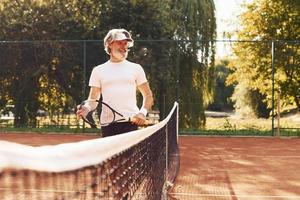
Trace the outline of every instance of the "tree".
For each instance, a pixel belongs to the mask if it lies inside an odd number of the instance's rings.
[[[242,26],[236,34],[239,40],[258,40],[251,42],[244,42],[236,43],[234,47],[234,52],[238,58],[232,66],[233,73],[228,79],[228,83],[235,84],[240,84],[252,94],[258,95],[249,95],[249,97],[257,96],[256,100],[265,105],[264,112],[270,109],[272,104],[272,75],[271,42],[273,41],[275,45],[275,57],[274,61],[275,67],[275,88],[276,92],[280,91],[283,104],[287,105],[293,103],[300,111],[300,69],[299,50],[300,28],[299,1],[287,0],[280,0],[276,1],[268,0],[254,0],[252,4],[245,5],[246,11],[241,14],[240,18]],[[257,115],[265,115],[262,113],[257,113]],[[254,111],[255,109],[252,105]]]
[[[216,111],[228,111],[233,110],[233,104],[231,98],[233,91],[234,87],[232,86],[227,86],[226,84],[226,80],[227,76],[232,72],[228,69],[228,65],[230,61],[229,59],[225,58],[226,59],[219,60],[216,65],[215,70],[215,78],[216,76],[215,87],[214,100],[210,105],[209,103],[208,109]]]
[[[15,106],[15,126],[36,125],[36,118],[38,109],[47,109],[50,115],[56,110],[56,112],[67,103],[64,97],[70,95],[75,101],[79,102],[82,95],[78,90],[82,84],[82,58],[82,47],[75,44],[64,42],[45,42],[45,40],[70,39],[84,35],[83,28],[86,24],[81,22],[82,16],[76,18],[76,8],[72,7],[74,2],[51,1],[46,3],[41,1],[29,1],[27,0],[21,3],[18,1],[2,1],[3,8],[0,13],[0,40],[16,40],[16,42],[4,45],[1,54],[1,66],[1,70],[6,72],[1,75],[5,81],[1,88],[7,92],[5,101],[11,101]],[[56,88],[52,90],[49,88],[43,89],[45,85]],[[43,42],[28,42],[36,40]],[[45,99],[45,91],[48,95]]]
[[[27,105],[34,105],[34,108],[21,104],[15,108],[20,113],[16,120],[20,120],[22,124],[26,124],[30,119],[34,122],[36,113],[27,117],[23,117],[41,108],[56,110],[63,106],[70,105],[70,99],[78,103],[82,100],[84,87],[87,83],[91,70],[94,66],[105,61],[107,57],[102,46],[102,40],[108,30],[112,28],[126,28],[132,33],[136,41],[134,49],[129,59],[142,64],[147,74],[156,99],[155,106],[164,115],[178,97],[182,106],[181,113],[181,122],[183,126],[197,128],[205,124],[204,108],[212,98],[212,91],[214,67],[214,43],[208,41],[215,38],[215,21],[213,0],[179,0],[173,1],[147,0],[122,0],[108,1],[90,0],[86,1],[72,0],[64,0],[36,1],[26,0],[21,4],[16,0],[2,0],[3,8],[0,12],[0,40],[38,40],[44,42],[38,43],[29,43],[19,42],[11,49],[7,48],[5,54],[10,60],[2,60],[6,69],[16,67],[10,77],[17,77],[13,79],[8,77],[6,88],[10,88],[8,96],[17,104],[23,94],[19,94],[21,90],[29,97],[23,102]],[[98,40],[94,42],[56,42],[56,40],[76,40],[80,39]],[[15,81],[26,77],[31,84],[18,84],[13,87],[8,87],[16,84]],[[86,48],[86,61],[83,60],[83,52]],[[15,57],[11,56],[18,52]],[[82,66],[86,66],[85,71]]]
[[[214,87],[214,65],[215,47],[213,41],[216,36],[216,22],[214,10],[215,9],[213,1],[195,0],[188,1],[174,1],[172,8],[175,10],[173,16],[174,20],[174,24],[176,24],[173,38],[178,41],[177,52],[173,53],[178,60],[172,65],[179,65],[179,82],[180,87],[179,98],[181,105],[181,120],[180,122],[183,127],[195,128],[204,127],[205,123],[205,118],[204,111],[206,106],[213,100]]]

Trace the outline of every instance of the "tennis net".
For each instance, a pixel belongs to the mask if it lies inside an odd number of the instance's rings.
[[[178,105],[176,102],[173,108],[167,117],[162,121],[155,125],[139,130],[119,135],[74,143],[68,143],[56,145],[35,147],[4,141],[0,141],[0,200],[91,200],[96,199],[127,200],[132,199],[141,200],[145,199],[152,200],[167,199],[167,191],[174,181],[177,175],[179,168],[178,131]]]

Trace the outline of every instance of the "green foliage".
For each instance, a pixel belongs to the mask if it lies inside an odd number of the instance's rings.
[[[233,103],[231,99],[231,97],[233,93],[234,87],[232,86],[227,86],[226,84],[226,80],[230,72],[229,67],[228,69],[229,60],[225,59],[217,62],[215,69],[215,78],[216,76],[214,95],[213,101],[208,107],[209,110],[218,111],[224,111],[233,110]]]
[[[213,1],[194,0],[186,1],[178,1],[173,2],[172,8],[176,10],[173,17],[176,25],[174,30],[175,34],[173,38],[183,42],[178,42],[177,52],[177,63],[173,63],[177,66],[179,74],[179,102],[181,106],[181,111],[180,122],[182,127],[204,127],[206,120],[205,122],[204,108],[213,100],[214,78],[214,63],[215,47],[212,41],[216,36],[216,24]]]
[[[209,0],[170,1],[148,0],[120,0],[110,1],[88,0],[84,1],[74,0],[61,0],[37,1],[25,0],[21,2],[14,0],[3,0],[1,4],[2,8],[0,12],[0,40],[15,40],[19,41],[38,40],[43,40],[43,43],[35,43],[17,42],[12,46],[0,45],[4,50],[1,56],[8,59],[0,59],[1,71],[1,105],[10,100],[16,105],[16,125],[21,126],[29,123],[34,127],[37,109],[45,109],[54,115],[56,111],[70,112],[73,105],[80,102],[87,92],[87,81],[91,71],[94,66],[105,61],[107,57],[102,47],[102,40],[108,30],[112,28],[126,28],[132,33],[135,40],[135,46],[129,59],[140,63],[145,69],[155,96],[155,109],[159,109],[164,116],[177,98],[183,106],[181,110],[182,126],[189,127],[199,127],[205,125],[204,107],[212,100],[215,48],[213,43],[208,41],[214,39],[216,35],[216,28],[213,1]],[[97,40],[101,42],[74,43],[70,42],[52,42],[58,40],[83,40],[81,39]],[[85,48],[87,55],[83,54]],[[83,71],[85,65],[87,71]]]
[[[268,117],[271,110],[267,108],[266,104],[263,100],[265,97],[260,93],[256,90],[252,90],[248,89],[247,85],[246,85],[241,82],[234,88],[234,92],[232,96],[232,100],[234,101],[235,112],[240,115],[242,116],[253,117],[262,117],[266,118]]]
[[[46,109],[50,115],[59,107],[64,106],[67,102],[64,97],[70,95],[75,100],[79,101],[81,93],[74,89],[81,85],[80,78],[74,79],[74,77],[81,77],[82,71],[80,64],[82,67],[82,51],[78,54],[73,51],[75,47],[70,44],[54,42],[48,43],[43,43],[15,42],[15,44],[1,46],[3,49],[1,57],[6,58],[0,60],[2,70],[7,73],[1,74],[6,81],[1,90],[7,91],[7,97],[5,101],[11,100],[15,107],[15,126],[36,125],[36,118],[38,109]],[[75,19],[74,9],[67,3],[61,2],[55,5],[56,1],[51,1],[46,4],[35,1],[25,1],[21,4],[17,1],[5,1],[3,4],[5,9],[0,12],[1,23],[0,24],[0,40],[53,40],[65,38],[70,39],[75,36],[84,35],[83,31],[78,35],[78,30],[83,30],[80,18]],[[47,98],[40,98],[46,94]],[[45,75],[48,79],[42,79]],[[69,35],[73,36],[68,38]]]
[[[270,109],[272,105],[272,74],[271,43],[266,41],[274,41],[275,49],[274,55],[275,77],[275,91],[281,93],[281,100],[283,105],[288,105],[295,104],[300,111],[300,73],[299,44],[300,34],[300,28],[299,1],[287,0],[289,1],[281,0],[276,1],[268,0],[256,0],[246,6],[246,10],[240,17],[242,28],[236,33],[239,40],[261,40],[267,42],[250,42],[236,43],[234,47],[234,52],[238,58],[231,67],[234,72],[228,79],[228,83],[242,85],[238,88],[243,88],[251,94],[243,98],[252,98],[255,93],[255,99],[262,104],[266,104]],[[266,116],[268,109],[265,108],[263,112],[257,115]],[[250,106],[252,110],[255,110],[255,105],[246,103],[246,100],[244,103]],[[241,98],[240,94],[235,95]],[[286,39],[286,42],[281,41]],[[279,42],[276,40],[282,40]]]

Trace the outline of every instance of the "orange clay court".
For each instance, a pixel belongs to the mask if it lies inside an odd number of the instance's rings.
[[[180,136],[179,140],[181,159],[180,170],[174,186],[169,193],[169,199],[192,200],[295,200],[300,199],[300,138],[294,138],[251,137],[208,137],[186,136]],[[61,135],[53,134],[49,135],[35,134],[12,134],[0,133],[0,139],[36,146],[43,145],[47,145],[78,141],[96,138],[98,136],[84,135]]]

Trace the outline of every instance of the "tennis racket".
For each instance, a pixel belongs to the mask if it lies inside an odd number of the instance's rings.
[[[88,103],[98,103],[98,106],[93,110],[89,111],[87,115],[86,116],[82,116],[82,119],[87,123],[93,128],[98,128],[98,125],[105,126],[109,125],[116,122],[132,122],[134,119],[130,117],[124,117],[124,115],[114,109],[106,103],[102,101],[98,100],[85,100],[80,104],[79,109]],[[104,119],[101,118],[99,114],[104,113]]]

